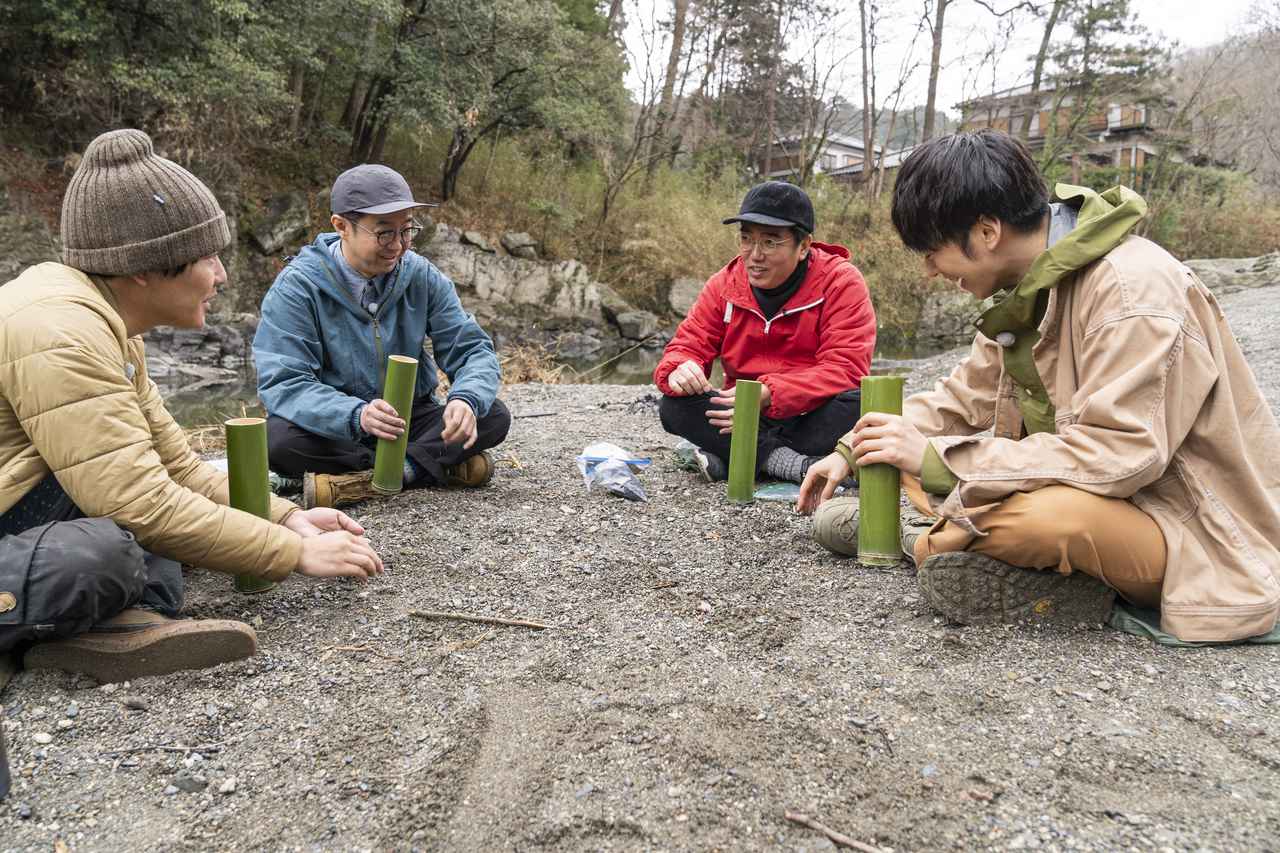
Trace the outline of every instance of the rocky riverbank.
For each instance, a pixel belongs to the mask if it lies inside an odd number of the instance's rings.
[[[520,385],[503,391],[517,418],[492,487],[477,491],[419,491],[356,512],[391,566],[387,576],[367,585],[294,581],[261,598],[235,595],[227,577],[188,572],[191,616],[246,619],[258,628],[261,650],[253,660],[205,671],[110,686],[52,673],[20,673],[2,697],[16,790],[0,808],[0,850],[368,850],[835,849],[823,836],[785,820],[784,810],[799,810],[861,841],[894,850],[981,849],[1110,850],[1270,849],[1280,832],[1280,646],[1174,650],[1092,625],[1067,630],[950,627],[923,605],[910,570],[869,570],[824,552],[808,538],[808,522],[773,502],[739,507],[676,466],[649,387]],[[1273,404],[1280,409],[1280,328],[1271,288],[1230,294],[1224,305]],[[572,459],[588,443],[603,438],[656,461],[641,477],[650,500],[635,504],[585,489]],[[415,609],[537,619],[553,626],[543,631],[416,618]],[[918,363],[910,385],[921,388],[955,364],[955,352]]]

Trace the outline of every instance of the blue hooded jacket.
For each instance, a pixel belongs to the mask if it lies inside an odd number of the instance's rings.
[[[387,356],[394,354],[420,359],[414,398],[433,397],[437,385],[436,362],[450,379],[449,400],[465,400],[480,418],[487,414],[496,397],[501,374],[491,339],[462,306],[451,281],[423,256],[407,250],[392,274],[390,290],[374,315],[360,305],[343,283],[329,249],[341,237],[333,232],[319,235],[280,272],[263,300],[260,323],[253,341],[259,396],[269,413],[286,419],[309,431],[336,440],[360,441],[359,413],[365,404],[381,396]],[[434,361],[425,347],[429,338]]]

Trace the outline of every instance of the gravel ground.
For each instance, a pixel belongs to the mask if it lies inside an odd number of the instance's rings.
[[[963,628],[946,625],[923,605],[909,569],[872,570],[825,553],[808,538],[808,523],[781,504],[729,505],[722,492],[677,469],[657,421],[652,387],[523,385],[504,390],[518,418],[492,487],[472,492],[420,491],[357,511],[392,568],[371,584],[292,582],[264,597],[238,597],[226,577],[189,573],[191,616],[245,619],[257,626],[262,650],[255,659],[210,670],[110,686],[53,673],[20,673],[3,696],[16,790],[0,808],[1,850],[765,849],[834,850],[822,834],[787,822],[783,810],[799,810],[861,841],[888,849],[1277,850],[1280,833],[1280,646],[1173,650],[1106,629]],[[635,504],[584,489],[572,456],[598,438],[656,458],[642,478],[650,501]],[[1272,288],[1223,299],[1275,406],[1280,345]],[[545,620],[547,631],[423,620],[406,615],[419,608]],[[916,363],[916,387],[952,364],[952,354]]]

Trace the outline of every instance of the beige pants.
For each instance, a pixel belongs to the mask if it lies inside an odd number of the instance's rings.
[[[1080,570],[1103,581],[1136,605],[1158,609],[1167,556],[1165,541],[1155,522],[1129,501],[1098,496],[1066,486],[1056,485],[1025,493],[1017,492],[990,510],[971,517],[976,527],[988,535],[976,536],[942,519],[916,541],[914,554],[917,565],[933,554],[969,550],[1021,567],[1056,570],[1064,574]],[[918,478],[903,474],[903,487],[916,509],[933,516]]]

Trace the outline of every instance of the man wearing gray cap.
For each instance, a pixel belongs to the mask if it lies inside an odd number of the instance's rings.
[[[487,451],[506,438],[511,414],[497,397],[499,366],[491,339],[463,308],[451,281],[410,246],[421,229],[412,216],[427,204],[416,200],[403,176],[386,166],[364,163],[339,175],[330,194],[333,232],[321,234],[281,271],[263,301],[260,324],[253,343],[260,397],[268,411],[269,460],[276,472],[304,478],[304,505],[336,506],[378,496],[369,483],[377,439],[396,440],[408,428],[404,481],[406,486],[483,486],[492,477],[493,461]],[[398,412],[381,397],[386,360],[393,354],[420,359],[412,412]],[[443,406],[436,398],[437,364],[451,380]],[[429,338],[435,362],[424,350]]]
[[[382,572],[382,563],[353,519],[332,510],[301,511],[289,502],[273,498],[268,521],[228,507],[227,477],[196,456],[148,377],[141,335],[156,326],[198,328],[226,275],[218,255],[231,241],[225,216],[210,190],[186,169],[155,154],[150,138],[138,130],[117,130],[92,140],[64,195],[61,223],[62,262],[37,264],[0,288],[0,656],[25,650],[25,666],[66,669],[109,682],[216,664],[254,654],[257,637],[247,624],[224,620],[176,620],[184,592],[180,563],[280,581],[292,573],[363,578]]]

